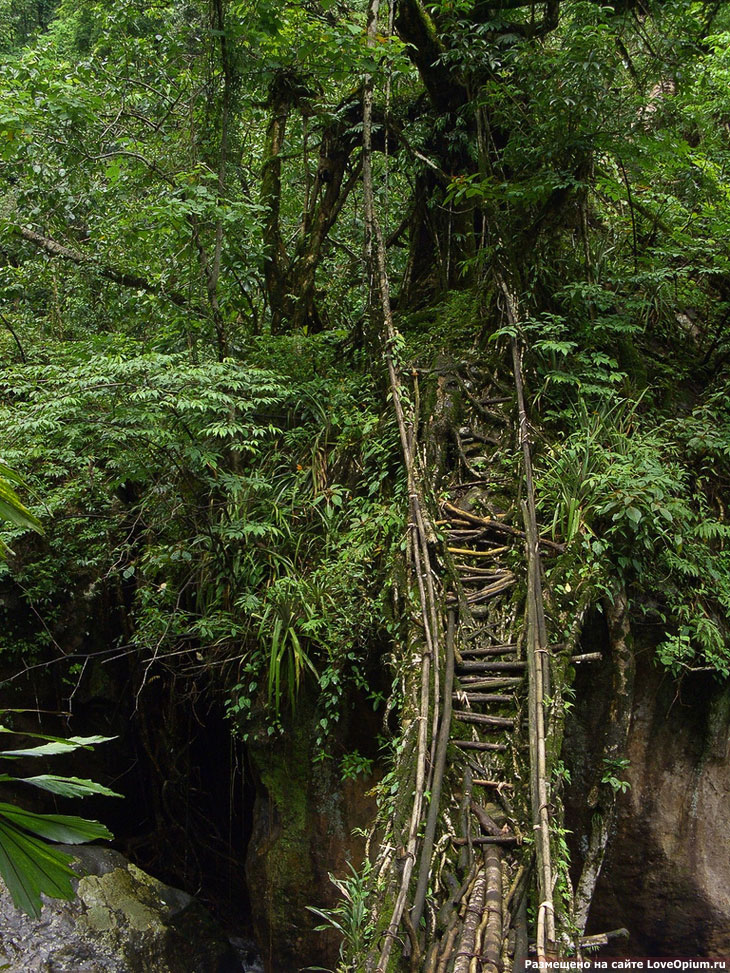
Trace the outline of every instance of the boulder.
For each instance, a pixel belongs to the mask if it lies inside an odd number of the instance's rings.
[[[17,910],[4,886],[0,882],[0,968],[15,973],[241,973],[245,968],[240,958],[207,911],[191,895],[165,885],[141,870],[111,849],[93,846],[64,848],[75,857],[79,878],[76,900],[66,901],[45,898],[40,918],[34,919]]]

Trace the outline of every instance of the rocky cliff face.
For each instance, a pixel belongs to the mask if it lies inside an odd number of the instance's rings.
[[[631,762],[624,775],[632,787],[620,799],[616,829],[610,843],[590,917],[589,933],[624,926],[631,932],[631,941],[618,947],[619,952],[635,955],[720,956],[730,953],[730,833],[727,804],[730,793],[730,689],[707,674],[689,675],[679,684],[654,664],[652,647],[637,652],[637,675],[628,753]],[[574,772],[566,824],[574,831],[574,860],[580,857],[581,837],[589,826],[583,802],[595,740],[606,711],[609,661],[600,672],[580,677],[575,717],[567,742],[567,753]]]
[[[342,778],[336,759],[315,763],[316,715],[303,699],[286,735],[280,740],[251,741],[247,749],[254,770],[256,793],[252,832],[248,846],[246,869],[253,921],[267,973],[291,973],[312,965],[335,969],[338,963],[339,938],[332,933],[314,931],[321,921],[306,909],[308,905],[321,908],[334,905],[339,898],[329,878],[330,872],[341,878],[348,875],[347,861],[359,869],[364,856],[364,840],[358,832],[370,827],[375,815],[375,799],[369,793],[376,781],[373,775]],[[374,713],[358,709],[339,728],[333,746],[341,749],[356,748],[362,753],[373,748],[378,724]]]

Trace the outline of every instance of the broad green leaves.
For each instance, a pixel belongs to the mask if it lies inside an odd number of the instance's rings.
[[[555,576],[566,573],[573,590],[582,584],[609,598],[617,579],[634,595],[636,608],[663,627],[665,635],[658,648],[659,659],[676,674],[707,666],[723,676],[730,674],[727,618],[730,613],[730,559],[727,549],[730,533],[720,508],[714,505],[711,491],[698,480],[695,460],[686,442],[693,442],[692,422],[652,425],[633,403],[619,400],[613,407],[589,412],[584,400],[572,419],[573,432],[547,452],[539,464],[538,479],[542,510],[553,513],[553,534],[569,542],[565,560]],[[716,476],[726,461],[722,454],[713,467]],[[717,398],[715,420],[726,411]]]
[[[74,897],[72,880],[79,876],[70,867],[73,857],[53,847],[49,842],[76,844],[113,838],[107,828],[99,822],[71,815],[34,813],[7,802],[0,802],[0,874],[16,906],[28,914],[38,918],[41,910],[41,895],[65,899]],[[91,795],[119,796],[109,789],[90,780],[44,774],[31,777],[16,777],[3,772],[0,776],[2,782],[25,784],[65,797],[83,797]],[[72,752],[80,748],[89,749],[97,743],[106,742],[112,738],[100,736],[63,738],[33,733],[21,733],[21,737],[44,740],[41,744],[0,751],[0,760],[14,760],[22,757],[39,758]],[[18,735],[16,731],[2,725],[0,733]]]
[[[76,876],[70,866],[71,856],[51,847],[17,827],[0,815],[0,874],[17,908],[36,918],[40,917],[41,905],[41,893],[55,898],[68,899],[73,897],[72,881]]]
[[[49,513],[44,548],[14,570],[51,627],[62,616],[65,594],[91,574],[109,592],[126,591],[134,624],[133,643],[141,652],[203,664],[233,655],[247,670],[244,699],[232,700],[231,710],[249,713],[254,704],[274,717],[292,705],[301,686],[318,687],[328,702],[321,739],[325,740],[344,694],[363,682],[362,660],[388,613],[388,588],[382,574],[401,531],[400,507],[391,508],[392,483],[398,481],[396,430],[378,414],[369,380],[350,374],[341,362],[340,337],[260,339],[250,356],[268,369],[235,361],[191,363],[187,356],[144,353],[138,344],[116,341],[103,354],[98,343],[67,348],[65,361],[16,368],[4,378],[6,408],[0,408],[0,435],[13,444],[9,456],[39,488]],[[35,743],[46,752],[86,742],[48,740]],[[42,652],[46,629],[39,631],[32,650]]]
[[[40,530],[40,522],[23,504],[9,482],[22,483],[19,477],[7,466],[0,464],[0,520],[6,520],[18,527]]]
[[[121,796],[107,787],[90,780],[71,777],[64,777],[46,774],[23,778],[24,783],[63,797],[76,797],[81,798],[95,794],[106,796]]]
[[[11,483],[22,485],[22,481],[12,469],[0,462],[0,521],[6,521],[22,530],[31,529],[39,533],[42,529],[39,520],[27,509],[18,496]],[[11,552],[6,543],[0,537],[0,556],[6,556]]]
[[[0,803],[0,815],[6,823],[14,826],[18,830],[23,830],[46,840],[62,843],[76,844],[103,839],[109,839],[113,836],[103,825],[94,821],[86,821],[75,816],[40,814],[25,811],[10,804]]]

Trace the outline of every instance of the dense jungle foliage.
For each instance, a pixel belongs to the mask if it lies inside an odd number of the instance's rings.
[[[510,332],[500,312],[497,274],[508,278],[521,299],[541,522],[566,549],[549,567],[553,594],[598,604],[624,585],[637,623],[654,631],[658,661],[676,675],[704,668],[729,676],[730,569],[726,499],[730,468],[730,10],[721,2],[682,0],[396,0],[381,10],[375,49],[365,43],[366,4],[341,0],[122,0],[79,4],[65,0],[0,0],[0,459],[26,483],[22,497],[44,525],[41,536],[20,523],[2,533],[10,554],[0,565],[4,672],[54,662],[73,691],[92,650],[89,635],[102,617],[115,619],[115,640],[95,654],[134,659],[138,684],[161,672],[218,686],[239,734],[280,735],[305,683],[317,697],[320,756],[351,776],[368,769],[368,757],[337,747],[335,727],[355,694],[382,710],[398,706],[381,671],[401,639],[406,484],[387,387],[384,337],[373,309],[361,186],[363,79],[373,77],[376,200],[385,235],[398,336],[388,347],[404,373],[447,369],[449,361],[498,361]]]

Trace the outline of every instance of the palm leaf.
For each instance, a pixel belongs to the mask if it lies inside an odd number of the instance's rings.
[[[31,737],[51,741],[34,747],[0,751],[0,756],[12,759],[26,756],[30,757],[54,755],[71,752],[80,748],[90,749],[94,744],[107,741],[114,738],[101,736],[61,738],[44,736],[37,734],[23,734]],[[0,727],[0,732],[15,732],[4,727]]]
[[[39,918],[41,909],[41,893],[57,898],[68,899],[73,897],[72,879],[77,877],[70,867],[71,856],[47,845],[39,839],[26,834],[9,821],[0,819],[0,875],[5,883],[16,907],[29,915]]]
[[[40,814],[23,810],[12,804],[0,803],[0,817],[23,829],[47,840],[71,844],[75,844],[102,839],[109,839],[113,837],[106,827],[99,822],[75,816],[48,814]]]
[[[97,735],[85,737],[80,736],[62,737],[54,735],[31,732],[25,730],[19,731],[0,724],[0,733],[13,734],[34,739],[57,742],[78,746],[91,747],[102,742],[108,742],[117,738]],[[27,710],[21,709],[11,710],[3,709],[2,713],[11,712],[30,712]]]
[[[40,522],[24,505],[14,490],[5,479],[0,478],[0,519],[8,521],[17,527],[32,529],[40,533],[42,529]]]
[[[65,797],[77,797],[82,798],[92,794],[114,797],[121,797],[122,795],[102,785],[90,780],[71,777],[65,777],[54,775],[38,775],[33,777],[19,778],[12,778],[7,775],[1,775],[0,780],[16,780]]]

